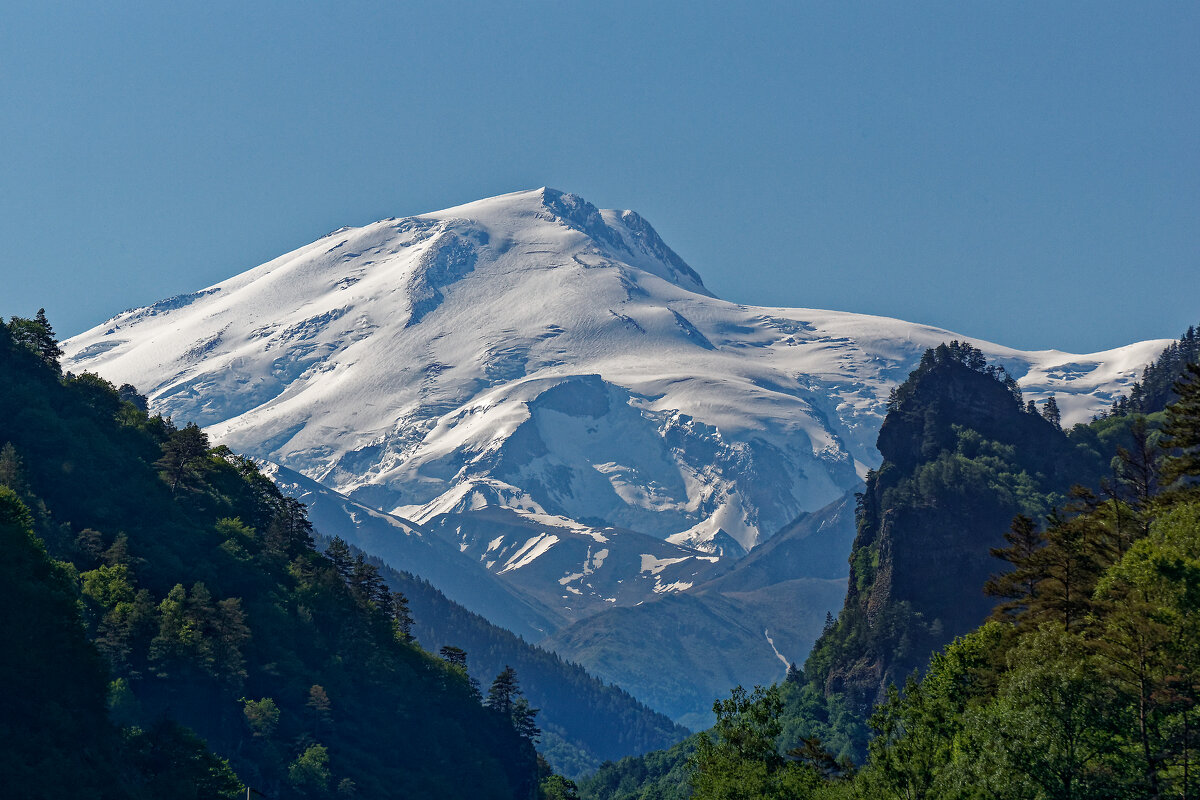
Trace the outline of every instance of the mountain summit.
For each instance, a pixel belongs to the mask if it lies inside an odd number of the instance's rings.
[[[490,198],[438,212],[344,229],[214,286],[123,313],[64,344],[66,369],[95,372],[148,393],[153,410],[202,424],[219,443],[280,464],[364,504],[443,532],[462,551],[506,580],[537,584],[544,601],[557,600],[575,617],[606,604],[640,602],[649,593],[684,591],[715,556],[746,552],[800,515],[838,499],[880,461],[874,443],[891,389],[906,377],[926,348],[962,336],[927,326],[853,313],[745,306],[713,298],[695,273],[636,212],[599,209],[577,196],[546,188]],[[1105,408],[1164,343],[1147,342],[1084,357],[1052,351],[1024,352],[976,341],[986,356],[1005,365],[1033,398],[1055,394],[1068,424]]]

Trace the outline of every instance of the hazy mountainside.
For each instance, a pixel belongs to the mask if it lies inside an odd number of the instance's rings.
[[[381,575],[394,590],[400,591],[407,597],[414,619],[412,635],[432,653],[448,646],[466,650],[468,672],[484,687],[508,665],[516,670],[524,696],[540,711],[537,720],[543,735],[538,748],[557,771],[572,778],[594,770],[602,761],[666,747],[683,738],[688,732],[646,707],[622,689],[597,680],[580,667],[530,643],[454,603],[426,580],[380,565]]]
[[[713,577],[690,590],[630,608],[612,608],[556,632],[544,644],[569,659],[586,664],[592,672],[627,689],[648,704],[695,730],[712,724],[712,701],[737,685],[769,684],[783,678],[790,663],[802,663],[824,626],[828,614],[842,607],[849,567],[845,558],[855,534],[853,492],[819,511],[806,514],[740,560],[724,565]],[[648,653],[645,642],[654,643]]]
[[[494,575],[474,559],[465,558],[455,544],[435,535],[421,526],[354,501],[294,471],[270,462],[262,462],[264,473],[270,476],[285,494],[304,503],[316,530],[328,536],[338,536],[354,546],[406,571],[430,581],[450,599],[472,610],[486,609],[488,619],[519,635],[535,641],[562,623],[557,610],[541,608],[534,598],[526,597],[501,578]]]
[[[418,526],[361,505],[287,469],[268,463],[264,468],[284,493],[305,503],[317,534],[341,537],[376,560],[385,581],[407,597],[414,618],[412,635],[432,653],[447,645],[465,649],[469,673],[484,687],[508,665],[516,670],[527,699],[540,713],[538,721],[544,733],[538,749],[558,772],[573,778],[609,759],[669,746],[687,732],[617,688],[594,678],[583,669],[527,642],[540,640],[549,622],[532,610],[537,604],[526,600],[472,559],[464,559],[457,549]],[[446,586],[480,607],[492,609],[487,619],[447,597]],[[405,564],[405,572],[392,568],[388,564]],[[504,627],[498,627],[488,619],[500,618]]]

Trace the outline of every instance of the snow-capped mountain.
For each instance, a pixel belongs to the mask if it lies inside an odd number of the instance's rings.
[[[543,188],[484,200],[435,213],[344,229],[217,285],[121,314],[64,344],[66,368],[132,383],[148,394],[155,410],[205,425],[215,439],[241,452],[273,460],[367,505],[425,524],[443,516],[492,508],[597,527],[614,526],[705,549],[721,541],[748,549],[796,517],[836,499],[877,462],[873,441],[891,388],[905,377],[925,348],[959,336],[936,328],[872,316],[814,310],[752,307],[719,300],[639,215],[630,211],[601,211],[577,196]],[[1024,352],[976,341],[985,354],[1004,363],[1033,398],[1055,393],[1067,423],[1084,418],[1106,404],[1165,343],[1147,342],[1084,357],[1052,351]],[[468,542],[465,547],[500,570],[514,567]]]
[[[963,336],[924,325],[852,313],[739,305],[711,296],[700,279],[636,212],[599,210],[579,197],[541,188],[484,200],[440,212],[344,229],[214,286],[126,312],[64,343],[64,368],[133,384],[149,396],[153,410],[202,424],[221,444],[266,461],[283,489],[309,503],[317,526],[435,582],[447,595],[493,621],[547,642],[611,680],[625,680],[676,718],[698,719],[723,681],[751,683],[790,660],[801,661],[827,610],[836,606],[848,526],[803,525],[745,560],[730,574],[728,565],[807,512],[837,505],[880,460],[874,445],[890,391],[914,368],[925,349]],[[1055,394],[1066,424],[1086,419],[1112,401],[1168,342],[1152,340],[1093,355],[1020,351],[973,339],[987,357],[1004,365],[1034,400]],[[631,641],[653,649],[668,636],[683,637],[677,672],[709,676],[685,687]]]

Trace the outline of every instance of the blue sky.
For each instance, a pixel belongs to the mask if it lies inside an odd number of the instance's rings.
[[[61,335],[79,332],[120,310],[211,284],[341,227],[432,210],[499,193],[546,185],[581,194],[600,207],[634,208],[642,213],[720,296],[739,302],[859,311],[925,322],[1016,347],[1093,351],[1147,338],[1178,336],[1200,313],[1200,3],[455,3],[69,3],[0,1],[0,280],[0,315],[29,314],[44,305]]]

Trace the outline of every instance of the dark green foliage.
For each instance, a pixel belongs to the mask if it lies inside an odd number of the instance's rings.
[[[147,398],[137,391],[136,387],[127,383],[118,388],[118,396],[121,401],[132,405],[135,409],[147,414],[149,410]]]
[[[540,789],[540,797],[544,800],[579,800],[578,788],[575,782],[560,775],[550,775],[541,782]]]
[[[176,490],[180,483],[186,478],[194,480],[199,477],[199,466],[208,455],[209,443],[207,436],[195,423],[189,423],[183,429],[172,432],[167,440],[162,446],[163,455],[155,464],[164,471],[172,492]]]
[[[116,756],[117,731],[105,717],[106,679],[102,661],[86,640],[69,571],[51,561],[33,533],[33,516],[8,486],[0,488],[0,639],[0,682],[5,690],[4,710],[0,717],[0,772],[4,777],[5,794],[15,797],[74,797],[89,793],[104,797],[125,796],[112,763]]]
[[[39,357],[44,364],[55,372],[60,370],[59,360],[62,354],[53,330],[46,316],[44,308],[38,310],[33,319],[12,317],[7,327],[13,343],[30,351]]]
[[[484,701],[484,705],[506,716],[512,713],[515,701],[519,693],[519,688],[516,673],[510,666],[506,665],[503,671],[496,676],[491,685]]]
[[[592,776],[581,779],[579,786],[580,796],[586,800],[685,800],[691,796],[691,769],[689,765],[696,748],[699,735],[697,734],[667,749],[656,751],[640,756],[629,756],[616,761],[605,761]]]
[[[28,766],[6,765],[6,790],[35,773],[73,785],[71,796],[136,796],[152,786],[156,797],[219,796],[236,783],[229,769],[256,788],[274,795],[326,796],[340,786],[370,797],[532,797],[538,788],[532,746],[505,720],[482,708],[463,674],[407,642],[398,628],[395,599],[363,574],[364,584],[352,589],[331,561],[311,549],[312,532],[302,505],[286,499],[247,461],[222,448],[209,450],[198,428],[179,429],[123,400],[116,389],[92,375],[62,377],[36,351],[13,342],[6,325],[0,327],[0,444],[0,474],[31,513],[14,529],[26,531],[6,545],[0,567],[18,571],[5,581],[4,671],[21,700],[1,717],[10,753]],[[30,526],[63,568],[35,559]],[[106,715],[106,694],[116,719],[129,728],[124,739]],[[314,685],[324,690],[329,707],[312,706]],[[105,793],[114,780],[129,790]]]
[[[244,788],[226,761],[214,755],[203,740],[182,726],[167,719],[161,719],[148,730],[132,729],[125,732],[122,760],[131,782],[137,783],[147,798],[178,798],[182,800],[212,800],[216,798],[239,798],[244,796]]]
[[[1196,487],[1196,476],[1200,474],[1200,364],[1187,364],[1184,378],[1173,386],[1179,399],[1166,409],[1166,418],[1161,445],[1170,455],[1163,466],[1163,482],[1176,490],[1194,492]]]
[[[1012,565],[1010,569],[989,579],[983,588],[988,595],[1005,599],[996,608],[995,613],[1002,616],[1025,610],[1034,594],[1040,574],[1034,566],[1034,557],[1045,544],[1044,537],[1031,517],[1021,514],[1014,518],[1009,530],[1004,537],[1009,546],[1001,548],[991,548],[991,555]]]
[[[1050,396],[1044,402],[1041,413],[1044,419],[1053,425],[1057,428],[1061,428],[1061,412],[1054,397]]]
[[[439,655],[449,664],[460,667],[465,671],[467,668],[467,653],[460,648],[453,646],[442,646],[439,651]]]
[[[515,670],[506,665],[493,681],[483,702],[484,706],[495,712],[503,718],[509,719],[515,731],[524,739],[530,742],[537,742],[541,733],[534,721],[539,710],[531,707],[528,701],[521,692]]]

